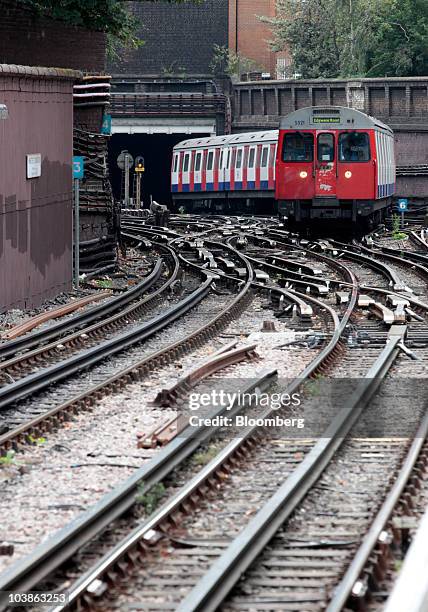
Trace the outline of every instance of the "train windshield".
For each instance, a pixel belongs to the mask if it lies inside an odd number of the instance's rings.
[[[283,161],[292,162],[299,162],[303,161],[308,162],[313,162],[314,146],[314,135],[307,133],[295,132],[297,133],[289,133],[284,136],[282,156]]]
[[[346,162],[366,162],[370,160],[370,152],[369,137],[367,133],[351,132],[339,134],[339,160]]]

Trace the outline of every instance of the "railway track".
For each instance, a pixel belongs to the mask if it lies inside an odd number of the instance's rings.
[[[146,475],[134,479],[134,490],[116,515],[99,504],[97,523],[76,525],[68,535],[76,544],[70,546],[65,533],[11,569],[0,589],[34,588],[83,545],[106,528],[135,502],[135,482],[145,481],[146,491],[174,473],[175,491],[156,513],[139,522],[131,532],[122,525],[110,544],[110,550],[100,558],[99,548],[88,556],[98,557],[67,591],[73,608],[85,605],[111,610],[127,604],[144,605],[145,609],[198,610],[266,610],[323,610],[363,535],[355,530],[355,519],[366,532],[382,497],[387,495],[388,475],[396,473],[406,454],[415,456],[415,444],[409,446],[408,438],[392,443],[356,435],[365,407],[381,402],[380,386],[410,342],[414,355],[424,359],[428,340],[425,323],[426,306],[422,300],[408,295],[395,261],[391,266],[359,247],[345,249],[340,245],[297,243],[277,229],[238,232],[243,222],[227,231],[202,227],[203,245],[198,244],[200,225],[191,222],[191,232],[183,238],[169,231],[166,241],[180,250],[180,260],[195,269],[209,269],[218,279],[269,292],[280,310],[297,312],[301,323],[324,318],[326,329],[319,353],[307,368],[285,390],[290,393],[307,388],[306,396],[314,408],[318,402],[311,395],[311,379],[347,376],[362,377],[345,406],[333,419],[327,410],[319,422],[327,426],[320,438],[278,440],[258,424],[248,428],[236,439],[220,448],[213,459],[191,478],[181,467],[183,460],[196,450],[182,450],[192,437],[177,438],[146,466]],[[342,476],[360,478],[361,456],[379,476],[370,493],[370,513],[364,499],[353,514],[342,498],[325,492],[341,469]],[[362,317],[361,288],[382,303],[387,296],[408,297],[408,309],[401,320],[393,320],[388,334],[385,311],[381,308],[370,321]],[[246,247],[246,257],[241,258],[251,270],[242,279],[236,265],[219,252],[217,235],[228,241],[232,260],[236,257],[239,240],[259,242],[259,250]],[[221,526],[209,512],[214,490],[222,516],[235,516],[228,531],[220,535]],[[185,454],[175,463],[158,469],[154,466],[176,448]],[[313,500],[312,516],[306,513],[314,528],[298,524],[306,499]],[[152,569],[133,581],[131,591],[119,578],[127,579],[140,564]],[[255,380],[255,386],[276,388],[272,370]],[[136,223],[126,229],[133,238],[159,234],[145,227],[140,234]],[[248,480],[255,483],[251,498],[256,515],[248,514]],[[198,507],[208,512],[207,521],[201,523]],[[399,310],[398,304],[388,304],[395,317]],[[326,506],[334,518],[323,521]],[[343,492],[358,501],[358,491]],[[270,276],[284,282],[282,288],[272,282]],[[270,474],[268,487],[262,485],[265,474]],[[193,255],[205,248],[202,259]],[[262,268],[269,278],[257,274]],[[399,369],[407,371],[400,358]],[[204,541],[211,544],[209,555]],[[326,538],[317,543],[324,530]],[[401,257],[400,266],[409,261]],[[168,401],[175,402],[174,391]],[[272,416],[268,409],[262,417]]]
[[[0,448],[4,454],[10,450],[17,450],[30,441],[50,432],[82,409],[91,407],[102,396],[121,389],[128,382],[145,376],[160,364],[176,359],[181,355],[213,337],[234,317],[238,315],[251,299],[249,282],[240,283],[239,290],[215,299],[216,307],[209,310],[204,324],[203,317],[196,320],[192,330],[180,340],[171,343],[167,341],[160,347],[153,341],[154,350],[147,350],[144,344],[130,356],[119,357],[125,348],[152,336],[192,309],[206,297],[214,282],[214,275],[203,272],[204,281],[191,293],[173,307],[130,331],[80,352],[70,358],[17,381],[0,389],[0,400],[2,408],[2,434],[0,438]],[[73,375],[92,364],[93,375],[81,374],[82,382],[87,389],[84,393],[75,391],[83,385],[75,382]],[[16,403],[17,399],[31,395],[44,388],[48,390],[44,396]],[[57,386],[49,390],[53,383],[71,376],[70,383],[65,383],[64,390]],[[114,364],[102,365],[107,356],[116,354],[120,355]],[[102,363],[94,371],[93,364]],[[248,267],[248,274],[252,273]]]

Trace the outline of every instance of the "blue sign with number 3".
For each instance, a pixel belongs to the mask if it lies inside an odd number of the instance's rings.
[[[83,179],[84,177],[84,157],[82,156],[73,156],[73,163],[72,161],[73,169],[73,179]]]

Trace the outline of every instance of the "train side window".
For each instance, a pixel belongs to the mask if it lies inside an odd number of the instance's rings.
[[[220,153],[219,162],[218,164],[218,168],[221,169],[223,168],[223,148]]]
[[[236,156],[235,168],[237,169],[241,169],[242,166],[243,150],[238,148]]]
[[[207,158],[207,170],[210,171],[213,169],[214,152],[213,151],[209,151]]]
[[[178,168],[178,166],[179,154],[175,154],[174,157],[174,173],[176,173]]]
[[[353,132],[339,134],[339,161],[344,162],[366,162],[370,160],[370,150],[369,137],[367,133]]]
[[[226,162],[225,165],[225,169],[229,169],[230,167],[230,161],[231,153],[231,149],[228,149],[227,152]]]
[[[295,133],[288,133],[284,136],[282,156],[283,161],[288,162],[313,162],[314,139],[313,134],[297,132]]]
[[[255,149],[253,148],[251,148],[249,153],[248,168],[252,168],[254,167],[255,157]]]
[[[262,167],[264,168],[267,167],[268,163],[269,152],[269,148],[268,147],[264,147],[262,151],[261,166]]]
[[[318,134],[317,145],[317,156],[318,162],[330,162],[334,161],[334,138],[333,134],[329,133]]]
[[[198,172],[200,171],[201,167],[201,162],[202,154],[203,153],[199,152],[196,154],[195,163],[195,171]]]
[[[189,169],[190,154],[188,153],[186,153],[184,157],[183,172],[187,172]]]

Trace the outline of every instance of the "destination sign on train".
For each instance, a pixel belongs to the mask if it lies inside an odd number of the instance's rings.
[[[336,117],[313,117],[312,122],[316,124],[323,123],[340,123],[340,116]]]

